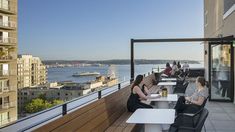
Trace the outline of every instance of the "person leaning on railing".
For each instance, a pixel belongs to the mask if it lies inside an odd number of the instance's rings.
[[[127,108],[129,112],[133,112],[139,108],[153,108],[152,106],[141,102],[143,100],[147,100],[149,98],[154,98],[147,95],[151,94],[150,93],[148,89],[144,84],[142,88],[142,90],[139,85],[140,85],[143,80],[143,75],[138,75],[135,80],[133,84],[131,86],[131,93],[128,99],[127,104]],[[157,98],[156,96],[155,98]]]
[[[190,96],[187,97],[183,96],[179,97],[179,98],[176,104],[175,109],[177,113],[195,113],[200,110],[201,106],[206,99],[207,99],[208,95],[208,89],[207,87],[208,83],[206,82],[204,77],[197,77],[196,82],[196,89],[194,93]]]

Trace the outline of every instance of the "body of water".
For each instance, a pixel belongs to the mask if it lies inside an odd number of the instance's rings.
[[[55,68],[48,68],[48,82],[70,81],[71,81],[80,83],[90,81],[95,79],[95,77],[93,76],[74,77],[72,76],[74,73],[89,72],[98,72],[102,75],[108,75],[110,68],[114,73],[115,71],[116,76],[119,80],[120,81],[129,80],[130,78],[130,65],[112,65],[111,67],[109,66],[104,66],[98,67],[94,66],[84,67],[73,67]],[[144,65],[135,65],[135,75],[140,74],[145,74],[152,71],[153,67],[154,68],[158,69],[158,66],[160,69],[165,67],[165,64],[146,64]],[[190,68],[203,68],[203,64],[189,64],[190,66]]]

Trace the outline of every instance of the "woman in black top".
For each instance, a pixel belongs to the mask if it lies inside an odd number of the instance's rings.
[[[141,86],[139,86],[143,79],[143,76],[142,75],[138,75],[136,78],[136,79],[131,87],[131,95],[130,95],[127,103],[127,107],[128,111],[133,112],[137,109],[140,108],[154,108],[151,106],[141,102],[141,100],[147,100],[147,96],[145,96],[149,94],[149,92],[146,86],[143,85],[142,89],[139,87]]]

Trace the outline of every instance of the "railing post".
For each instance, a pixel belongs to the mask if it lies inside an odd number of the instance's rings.
[[[134,80],[133,77],[131,80],[130,78],[130,83],[131,85]]]
[[[101,97],[101,90],[99,90],[98,93],[98,99],[102,98]]]
[[[118,86],[118,90],[122,89],[121,88],[121,83],[119,83]]]
[[[134,77],[134,39],[131,39],[130,45],[131,47],[131,53],[130,57],[131,55],[131,60],[130,64],[131,68],[131,73],[130,71],[131,75],[130,77],[133,79]]]
[[[66,103],[62,105],[62,114],[63,116],[67,114],[67,104]]]

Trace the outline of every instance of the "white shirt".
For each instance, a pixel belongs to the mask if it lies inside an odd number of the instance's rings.
[[[186,63],[185,63],[182,68],[183,68],[183,70],[185,73],[187,69],[188,72],[189,69],[189,65]]]

